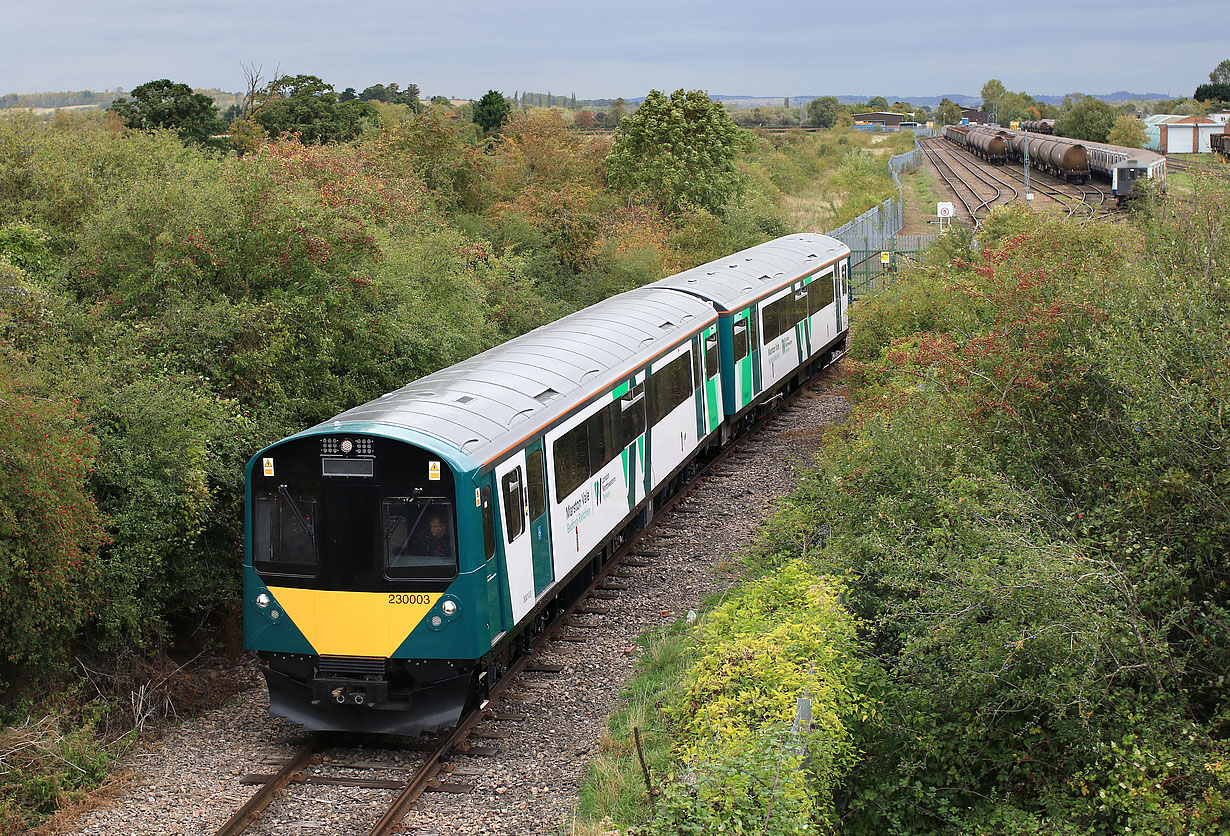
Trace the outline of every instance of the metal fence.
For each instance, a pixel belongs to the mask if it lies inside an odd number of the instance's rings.
[[[910,152],[893,156],[889,162],[890,173],[899,195],[885,201],[829,234],[842,241],[851,249],[851,262],[849,290],[851,299],[880,290],[889,284],[893,275],[904,265],[915,259],[937,239],[938,234],[902,235],[904,201],[898,175],[909,171],[926,161],[922,150],[918,148]]]

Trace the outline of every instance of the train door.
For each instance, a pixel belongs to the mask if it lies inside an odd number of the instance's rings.
[[[737,312],[732,319],[732,343],[734,378],[732,382],[730,412],[735,413],[747,406],[762,389],[760,361],[760,342],[757,309],[754,305],[744,310]]]
[[[488,474],[476,490],[476,501],[481,517],[484,565],[487,588],[488,627],[492,641],[504,630],[504,609],[501,576],[498,565],[496,542],[496,525],[492,490],[490,484],[491,478]],[[512,626],[511,620],[507,626]]]
[[[704,429],[706,434],[717,429],[722,420],[723,411],[719,353],[719,325],[716,323],[703,333],[703,359],[704,371],[703,375],[706,403],[706,423]]]
[[[546,486],[546,461],[542,439],[537,439],[528,446],[526,452],[526,481],[530,544],[531,548],[535,599],[542,594],[554,580]]]
[[[845,319],[847,315],[847,309],[849,301],[848,294],[848,260],[842,260],[840,268],[840,277],[838,291],[836,295],[836,318],[837,332],[840,333],[845,329]]]
[[[532,548],[527,523],[528,508],[525,452],[521,451],[497,466],[495,470],[498,503],[503,524],[498,538],[503,546],[507,585],[513,624],[517,622],[532,608],[535,598]]]
[[[795,315],[798,320],[796,337],[797,357],[798,365],[803,365],[806,359],[811,355],[811,324],[809,316],[807,293],[805,287],[801,284],[794,289]]]

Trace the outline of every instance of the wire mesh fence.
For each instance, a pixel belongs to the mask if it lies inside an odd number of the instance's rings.
[[[938,234],[900,235],[904,222],[904,201],[898,175],[912,170],[926,160],[921,149],[916,147],[913,151],[893,156],[889,161],[890,173],[899,195],[881,203],[829,234],[842,241],[851,249],[851,261],[849,290],[851,301],[860,296],[879,291],[890,283],[893,275],[903,266],[916,259],[938,238]]]

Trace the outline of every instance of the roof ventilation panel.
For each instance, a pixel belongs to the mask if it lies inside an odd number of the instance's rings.
[[[474,400],[473,396],[466,395],[462,395],[461,397],[456,398],[456,403],[463,404],[468,404]]]
[[[552,388],[548,388],[533,397],[535,400],[544,405],[548,404],[560,397],[560,393]]]
[[[675,323],[669,320],[667,320],[659,325],[660,330],[669,330],[675,328]]]

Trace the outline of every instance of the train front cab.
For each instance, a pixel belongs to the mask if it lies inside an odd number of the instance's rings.
[[[244,645],[258,652],[269,688],[271,713],[315,729],[355,730],[411,735],[456,723],[471,690],[472,661],[489,648],[492,635],[500,629],[500,599],[490,492],[474,486],[465,461],[373,430],[342,425],[330,431],[309,431],[260,451],[248,465],[247,534],[244,580]]]

